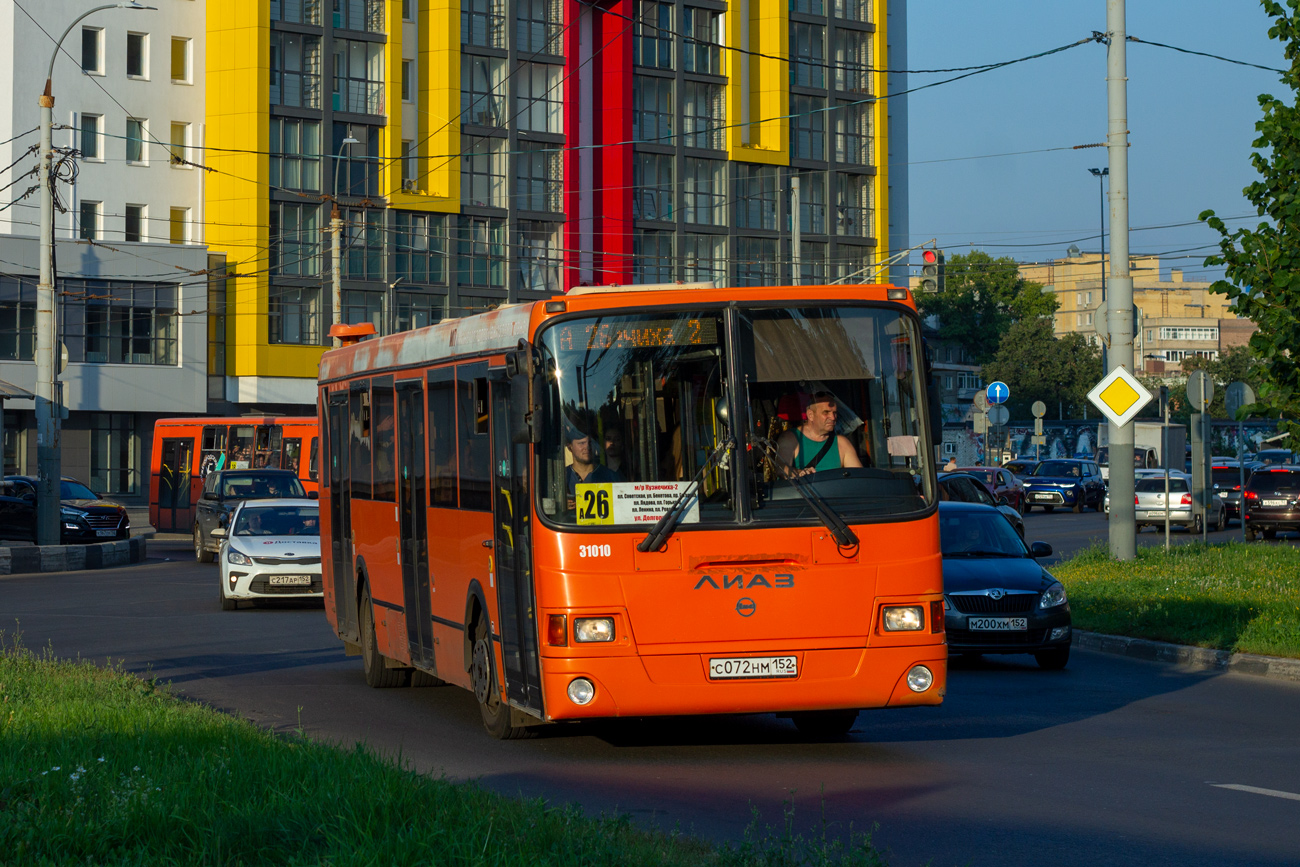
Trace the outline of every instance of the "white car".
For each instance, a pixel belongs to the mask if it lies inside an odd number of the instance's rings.
[[[1135,469],[1135,481],[1147,478],[1158,478],[1163,479],[1166,473],[1164,469],[1144,469]],[[1175,470],[1169,470],[1168,474],[1171,480],[1181,478],[1190,482],[1190,474]],[[1104,502],[1104,510],[1108,519],[1110,510],[1110,495],[1108,489]]]
[[[222,610],[235,610],[241,600],[277,598],[323,598],[321,567],[319,506],[317,501],[305,499],[244,500],[233,512],[228,527],[215,529],[212,534],[220,543],[220,598]]]

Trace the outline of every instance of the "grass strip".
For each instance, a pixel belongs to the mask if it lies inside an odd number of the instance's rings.
[[[1205,546],[1200,544],[1176,545],[1168,552],[1158,547],[1139,547],[1134,561],[1118,562],[1111,559],[1105,546],[1098,544],[1051,568],[1052,573],[1067,587],[1074,625],[1079,629],[1237,652],[1300,658],[1300,551],[1288,545],[1235,542]]]
[[[35,653],[0,632],[0,864],[191,865],[590,865],[594,864],[789,867],[841,867],[885,864],[867,835],[825,825],[809,838],[796,831],[790,805],[778,827],[761,826],[756,814],[741,843],[715,846],[684,835],[647,832],[633,827],[625,816],[586,817],[577,808],[506,798],[478,786],[422,776],[361,746],[342,750],[299,736],[280,736],[170,694],[167,688],[119,670]]]

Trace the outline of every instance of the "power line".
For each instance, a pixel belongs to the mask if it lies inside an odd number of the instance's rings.
[[[1127,41],[1159,47],[1175,51],[1181,53],[1209,58],[1232,64],[1283,74],[1287,72],[1286,70],[1265,66],[1249,62],[1237,60],[1213,54],[1142,39],[1135,36],[1129,35]]]

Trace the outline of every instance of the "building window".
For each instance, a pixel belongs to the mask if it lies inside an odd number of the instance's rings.
[[[506,221],[502,219],[482,217],[461,216],[457,242],[457,278],[459,285],[478,288],[506,288]]]
[[[674,232],[670,230],[654,230],[637,228],[634,237],[634,269],[633,282],[639,284],[672,282],[674,278],[673,240]]]
[[[270,206],[269,234],[271,239],[269,269],[271,274],[299,276],[314,276],[320,273],[319,255],[321,244],[319,205],[272,202]]]
[[[441,215],[396,211],[395,262],[396,276],[415,284],[446,284],[446,264],[445,217]]]
[[[825,65],[825,26],[798,22],[790,22],[789,27],[790,53],[790,85],[817,88],[826,87]]]
[[[636,152],[633,157],[633,217],[639,220],[671,221],[673,217],[673,169],[674,157],[670,155]]]
[[[333,0],[333,28],[375,33],[385,33],[385,25],[384,6],[387,0]]]
[[[404,190],[413,190],[417,188],[418,159],[418,151],[414,140],[403,140],[401,144],[401,158],[400,162],[402,186]]]
[[[837,234],[856,237],[870,237],[872,233],[871,176],[842,173],[836,173],[836,210]]]
[[[689,224],[726,226],[726,161],[688,157],[684,162],[684,176],[682,180],[684,219]]]
[[[319,122],[298,120],[272,116],[270,120],[270,158],[269,165],[271,186],[291,190],[320,191],[321,134]]]
[[[271,344],[310,345],[320,345],[321,287],[291,287],[272,284],[269,289],[268,306],[268,339]]]
[[[128,242],[142,242],[145,237],[144,225],[147,211],[146,205],[132,204],[126,204],[125,208],[124,229],[124,240]]]
[[[683,136],[685,146],[704,149],[725,149],[725,107],[724,86],[694,81],[684,81],[682,85],[683,99]]]
[[[979,374],[971,372],[961,372],[957,374],[957,386],[959,390],[968,390],[983,389],[983,384],[982,379]]]
[[[92,413],[90,429],[90,486],[94,491],[107,495],[133,495],[140,492],[136,458],[138,439],[134,430],[134,415],[127,413]]]
[[[81,151],[84,159],[103,160],[101,137],[102,115],[82,113],[81,118]]]
[[[95,74],[104,74],[102,45],[104,32],[102,28],[92,27],[82,27],[81,33],[82,37],[81,67],[85,72]]]
[[[147,121],[142,119],[128,118],[126,124],[126,159],[128,163],[141,164],[146,164],[144,145],[144,140],[147,130]]]
[[[461,0],[461,44],[491,48],[505,48],[505,25],[504,0]]]
[[[721,25],[722,12],[687,6],[682,11],[683,19],[682,67],[686,72],[718,75],[722,74],[721,61]]]
[[[563,103],[562,67],[558,65],[521,62],[516,70],[517,83],[515,117],[519,130],[536,132],[563,133],[562,107]]]
[[[505,107],[505,78],[506,60],[501,58],[467,55],[462,55],[461,98],[462,123],[484,126],[501,127],[506,126]]]
[[[666,69],[672,69],[673,40],[672,23],[672,4],[650,0],[637,0],[636,4],[634,37],[633,42],[633,61],[635,65]]]
[[[0,470],[5,475],[15,475],[26,474],[26,463],[27,443],[26,432],[17,413],[3,413],[3,445],[0,453],[3,457],[0,461]],[[3,346],[4,338],[0,336],[0,346]]]
[[[401,99],[405,102],[412,102],[414,99],[414,61],[403,59],[401,62]]]
[[[384,44],[356,40],[334,39],[334,69],[333,110],[365,114],[378,115],[384,113]]]
[[[871,165],[871,105],[847,103],[841,102],[835,113],[835,158],[837,162],[853,165]]]
[[[336,155],[341,152],[347,155],[340,158],[342,185],[339,194],[358,197],[378,196],[380,172],[384,164],[379,151],[380,127],[337,122],[333,124],[331,153]],[[345,148],[342,143],[350,136],[359,142]]]
[[[344,223],[342,274],[345,278],[356,279],[378,280],[384,277],[385,240],[384,221],[384,211],[376,208],[362,209],[344,209],[343,215]]]
[[[412,21],[416,20],[416,0],[402,0],[402,17],[404,21]]]
[[[792,156],[799,159],[818,160],[825,160],[825,127],[826,115],[824,98],[791,94],[790,99]]]
[[[25,280],[17,277],[0,275],[0,360],[32,361],[34,357],[36,331],[35,326],[35,313],[36,279]]]
[[[177,287],[173,284],[79,279],[62,280],[67,309],[63,317],[63,332],[70,360],[89,363],[160,365],[172,366],[177,364],[179,316]]]
[[[1219,329],[1215,327],[1201,327],[1168,326],[1160,328],[1160,340],[1189,341],[1217,341],[1219,337]]]
[[[851,21],[866,23],[870,22],[870,0],[834,0],[834,10],[837,17]]]
[[[340,312],[341,320],[344,324],[354,324],[369,323],[373,325],[377,334],[386,334],[384,310],[384,293],[376,291],[343,290],[340,294],[341,308]]]
[[[816,15],[820,16],[825,14],[825,5],[824,0],[790,0],[789,5],[790,11],[805,14]]]
[[[171,42],[170,77],[174,83],[191,83],[191,39],[182,37],[172,37]]]
[[[521,141],[519,145],[520,151],[515,157],[517,190],[516,197],[516,207],[531,211],[562,212],[563,155],[560,148],[539,143]]]
[[[148,35],[143,33],[136,33],[132,32],[127,34],[127,48],[126,71],[128,77],[137,78],[148,78]]]
[[[826,256],[827,244],[823,242],[812,242],[803,240],[800,246],[800,255],[801,259],[799,285],[820,285],[827,283],[827,267]]]
[[[171,207],[169,215],[169,244],[184,244],[189,242],[189,208],[181,207]]]
[[[321,25],[320,12],[321,0],[270,0],[270,16],[272,20],[279,20],[302,24]]]
[[[737,238],[736,286],[754,286],[775,285],[777,281],[777,240],[773,238],[757,238],[741,236]]]
[[[741,228],[775,230],[777,226],[777,167],[742,163],[737,163],[736,212],[736,227]]]
[[[563,10],[560,0],[516,0],[516,51],[523,53],[535,53],[562,54],[564,49],[558,38],[563,24]]]
[[[673,124],[672,79],[637,75],[633,79],[633,138],[637,141],[672,145]]]
[[[172,122],[170,126],[170,146],[171,162],[173,166],[187,167],[189,160],[188,150],[190,143],[190,123]]]
[[[836,90],[866,94],[871,93],[870,41],[872,35],[865,31],[838,29],[836,33],[834,43],[834,86]]]
[[[506,152],[507,140],[503,138],[465,136],[462,157],[462,196],[465,203],[478,206],[504,208],[508,207],[506,185]]]
[[[726,256],[727,236],[719,234],[702,234],[686,233],[681,236],[681,253],[683,264],[682,279],[687,282],[713,282],[718,285],[724,285],[726,281]]]
[[[446,306],[445,296],[410,292],[398,292],[396,296],[396,331],[400,332],[429,326],[440,322],[444,317]]]
[[[826,233],[826,195],[825,174],[821,172],[801,172],[796,175],[800,181],[800,229],[802,234],[822,235]],[[787,197],[787,214],[791,213],[793,209],[789,207],[790,201]]]
[[[560,278],[563,261],[560,249],[561,223],[525,220],[520,222],[516,242],[519,270],[518,290],[558,294],[563,289]]]
[[[101,236],[100,232],[101,202],[82,200],[79,204],[78,237],[84,240],[98,240]]]
[[[319,37],[287,33],[273,32],[271,36],[270,53],[270,104],[316,109],[320,107],[321,41]]]

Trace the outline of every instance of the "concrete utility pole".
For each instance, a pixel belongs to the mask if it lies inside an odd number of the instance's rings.
[[[51,181],[53,153],[52,132],[54,97],[52,91],[52,72],[62,42],[77,24],[93,13],[113,8],[156,9],[133,2],[120,2],[93,7],[73,20],[55,43],[49,64],[43,92],[37,99],[40,108],[39,203],[40,224],[39,275],[36,310],[36,366],[35,407],[37,434],[37,493],[36,540],[38,545],[57,545],[61,540],[60,509],[61,505],[60,398],[57,379],[61,367],[62,343],[58,333],[58,302],[53,275],[53,191]]]
[[[343,150],[360,142],[349,134],[341,143],[335,158],[335,167],[330,230],[332,237],[331,268],[332,296],[332,311],[331,326],[342,323],[341,272],[342,233],[344,224],[338,204],[339,170],[341,166]],[[334,338],[333,344],[337,349],[341,344],[339,338]]]
[[[1108,54],[1107,58],[1109,199],[1111,211],[1111,265],[1107,301],[1107,320],[1109,336],[1108,371],[1121,366],[1133,370],[1133,283],[1129,269],[1128,148],[1126,54],[1126,17],[1125,0],[1107,0]],[[1134,498],[1135,478],[1133,459],[1134,431],[1132,422],[1122,426],[1109,423],[1111,519],[1109,523],[1109,546],[1111,556],[1122,562],[1136,558],[1136,537]]]
[[[800,195],[800,178],[794,174],[790,179],[791,188],[792,248],[792,284],[797,285],[802,285],[801,249],[801,218]]]

